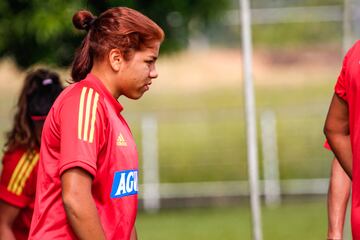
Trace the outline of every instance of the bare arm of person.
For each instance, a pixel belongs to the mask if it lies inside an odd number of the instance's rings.
[[[5,202],[0,200],[0,240],[16,240],[16,239],[12,230],[12,226],[16,218],[19,214],[20,212],[20,208],[16,207]]]
[[[71,168],[63,173],[61,177],[62,187],[62,196],[65,209],[69,222],[74,232],[79,239],[91,239],[102,240],[106,238],[99,218],[96,206],[91,193],[92,179],[91,175],[81,168]]]
[[[352,154],[350,138],[349,125],[349,119],[348,106],[346,102],[336,94],[334,94],[327,116],[325,123],[324,130],[325,135],[332,150],[339,162],[342,167],[350,178],[352,178]]]
[[[351,181],[340,165],[335,157],[332,162],[330,181],[328,192],[327,200],[328,206],[328,239],[343,239],[343,234],[344,220],[346,215],[346,211],[347,205],[349,199],[351,188]]]
[[[137,240],[138,239],[136,230],[135,226],[134,226],[131,233],[130,240]]]

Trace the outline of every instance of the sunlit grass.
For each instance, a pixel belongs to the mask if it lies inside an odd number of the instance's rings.
[[[215,208],[189,209],[163,210],[158,214],[150,214],[140,213],[137,222],[137,230],[141,239],[148,240],[155,239],[159,240],[166,239],[182,240],[187,239],[205,239],[209,240],[216,239],[238,239],[251,240],[251,226],[250,209],[247,203],[243,203],[237,207]],[[302,240],[304,239],[311,240],[326,239],[326,204],[325,199],[310,200],[302,199],[304,200],[286,201],[278,208],[262,208],[262,215],[264,239],[271,240]]]

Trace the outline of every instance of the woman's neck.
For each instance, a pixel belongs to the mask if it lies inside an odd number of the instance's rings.
[[[115,82],[111,73],[109,74],[106,68],[106,66],[103,66],[98,64],[94,64],[90,73],[100,80],[104,85],[105,87],[111,94],[115,99],[119,98],[121,94],[120,93],[116,87],[114,83]]]

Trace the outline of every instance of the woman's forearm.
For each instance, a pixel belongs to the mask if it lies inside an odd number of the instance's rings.
[[[352,178],[352,151],[350,139],[350,135],[342,134],[337,134],[327,133],[326,136],[328,140],[330,146],[332,150],[339,162],[342,167],[351,180]]]
[[[67,217],[73,230],[79,239],[105,239],[104,231],[103,231],[95,204],[92,198],[84,196],[79,196],[77,199],[76,196],[70,196],[68,199],[64,198],[64,206],[66,211]]]
[[[62,197],[64,206],[68,220],[74,232],[79,239],[91,239],[102,240],[106,238],[100,221],[96,206],[92,196],[91,188],[92,180],[91,176],[85,171],[79,168],[74,168],[66,171],[61,177],[62,185]]]
[[[131,233],[130,240],[137,240],[138,239],[136,230],[135,226],[134,226]]]
[[[328,195],[328,239],[342,239],[343,231],[344,221],[346,214],[346,210],[350,194],[351,186],[351,182],[346,174],[335,158],[332,163],[330,181]]]

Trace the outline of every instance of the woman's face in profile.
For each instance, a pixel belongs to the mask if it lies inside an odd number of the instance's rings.
[[[118,84],[120,91],[121,95],[124,95],[129,98],[134,99],[139,99],[149,89],[153,79],[157,78],[158,75],[155,64],[159,54],[160,43],[156,42],[149,47],[139,51],[133,52],[131,59],[124,61],[119,72]]]

